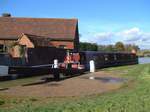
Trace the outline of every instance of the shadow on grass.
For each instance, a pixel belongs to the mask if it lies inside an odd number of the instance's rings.
[[[4,91],[10,89],[8,88],[0,88],[0,91]]]

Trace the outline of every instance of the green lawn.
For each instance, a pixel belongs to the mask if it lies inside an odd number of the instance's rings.
[[[111,68],[103,69],[103,71],[111,73],[115,75],[116,74],[120,74],[121,77],[123,77],[127,78],[131,80],[128,84],[124,84],[124,86],[119,90],[114,91],[107,93],[99,95],[95,95],[83,97],[77,97],[57,98],[48,98],[44,99],[38,98],[10,98],[2,96],[0,96],[0,112],[149,112],[150,110],[150,64],[147,64],[143,65],[126,66],[122,67],[115,67]]]

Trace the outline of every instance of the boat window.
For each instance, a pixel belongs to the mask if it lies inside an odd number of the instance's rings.
[[[108,59],[108,55],[104,55],[105,61],[109,60]]]
[[[114,56],[114,60],[117,60],[117,56],[115,54]]]

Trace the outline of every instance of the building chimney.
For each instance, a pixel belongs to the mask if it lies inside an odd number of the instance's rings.
[[[2,17],[11,17],[11,14],[9,13],[4,13],[3,12]]]

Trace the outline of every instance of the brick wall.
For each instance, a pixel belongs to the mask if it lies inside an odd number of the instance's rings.
[[[28,48],[34,48],[35,46],[34,45],[29,39],[26,35],[24,35],[19,39],[19,43],[20,45],[24,45]]]
[[[65,47],[65,49],[74,49],[74,42],[68,41],[51,41],[50,44],[51,45],[55,47],[61,47],[59,46],[64,45]]]

